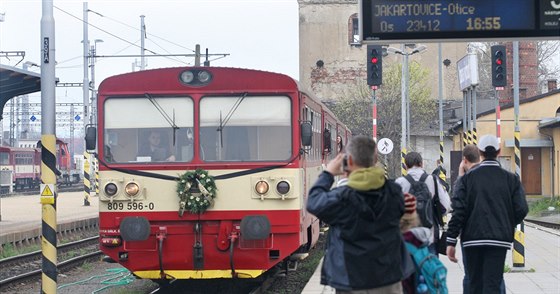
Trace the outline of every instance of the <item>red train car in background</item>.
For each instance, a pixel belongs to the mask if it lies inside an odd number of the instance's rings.
[[[184,67],[147,70],[110,77],[101,83],[98,94],[98,129],[87,129],[86,142],[88,151],[99,145],[100,177],[99,212],[100,248],[109,257],[134,273],[137,277],[159,280],[233,278],[256,278],[275,266],[291,267],[315,244],[319,236],[319,220],[305,210],[308,190],[322,170],[322,164],[336,153],[336,136],[340,135],[347,140],[351,133],[316,97],[301,88],[297,81],[283,74],[246,69],[207,67]]]
[[[33,148],[24,148],[18,147],[0,146],[0,193],[6,193],[13,191],[18,191],[38,188],[41,182],[41,149],[39,143],[39,147]],[[80,173],[73,161],[71,154],[69,153],[67,144],[61,140],[57,139],[56,144],[57,169],[61,172],[57,180],[58,184],[69,185],[78,183],[80,180]]]

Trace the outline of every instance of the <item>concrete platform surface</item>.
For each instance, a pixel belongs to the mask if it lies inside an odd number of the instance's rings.
[[[560,294],[560,232],[556,230],[548,229],[530,224],[525,224],[525,268],[512,268],[512,261],[511,250],[508,252],[505,264],[513,271],[504,273],[507,294]],[[460,251],[457,255],[459,259],[459,263],[453,263],[448,260],[447,256],[440,256],[440,260],[444,263],[448,270],[447,282],[448,288],[450,294],[462,294],[462,281],[464,274],[463,265],[461,261],[462,257]],[[304,289],[302,293],[307,294],[326,294],[335,293],[335,289],[320,284],[321,263]]]
[[[0,207],[1,211],[0,232],[0,236],[18,232],[33,230],[41,227],[42,223],[42,205],[40,202],[40,196],[38,195],[4,197],[0,199],[1,203]],[[84,206],[84,192],[62,192],[58,194],[56,207],[57,219],[58,224],[94,218],[98,216],[98,197],[90,197],[90,206]]]

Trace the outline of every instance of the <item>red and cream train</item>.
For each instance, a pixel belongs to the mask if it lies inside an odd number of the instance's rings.
[[[317,98],[301,89],[297,81],[283,74],[244,69],[209,67],[184,67],[148,70],[113,76],[103,81],[99,87],[97,128],[87,129],[86,144],[90,150],[98,146],[100,190],[99,205],[100,248],[105,254],[131,271],[138,277],[158,280],[176,279],[255,278],[277,265],[283,265],[295,256],[299,257],[315,245],[319,235],[319,220],[305,210],[308,190],[322,170],[322,164],[336,153],[335,140],[338,135],[347,141],[351,132]],[[153,133],[158,133],[159,146],[150,141]]]

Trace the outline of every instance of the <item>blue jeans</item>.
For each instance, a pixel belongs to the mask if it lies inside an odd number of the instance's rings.
[[[467,269],[467,261],[464,248],[462,242],[461,244],[461,248],[463,260],[464,270],[465,274],[463,280],[463,294],[468,294],[469,292],[469,286],[470,280]],[[505,281],[502,279],[500,286],[499,293],[502,294],[506,294],[505,285]]]

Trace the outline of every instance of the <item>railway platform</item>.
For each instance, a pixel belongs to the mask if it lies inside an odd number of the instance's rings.
[[[512,263],[511,250],[508,251],[505,268],[512,270],[503,274],[506,286],[506,293],[511,294],[560,294],[560,232],[557,230],[550,229],[527,223],[525,227],[525,268],[513,268]],[[447,282],[448,288],[450,294],[458,294],[462,293],[462,281],[464,274],[462,260],[462,254],[458,252],[459,263],[451,263],[446,256],[440,256],[440,260],[444,263],[448,270]],[[326,286],[320,284],[320,277],[321,265],[320,263],[315,272],[307,284],[302,293],[307,294],[333,294],[336,292],[333,288]],[[457,247],[459,251],[461,247]]]
[[[2,219],[0,222],[0,244],[25,242],[34,239],[41,235],[42,220],[42,206],[40,202],[40,194],[35,195],[17,196],[4,197],[1,199]],[[76,228],[89,227],[93,226],[97,227],[98,209],[98,201],[97,197],[90,197],[90,206],[84,206],[84,191],[80,192],[59,192],[57,199],[57,216],[58,232],[67,231]]]

